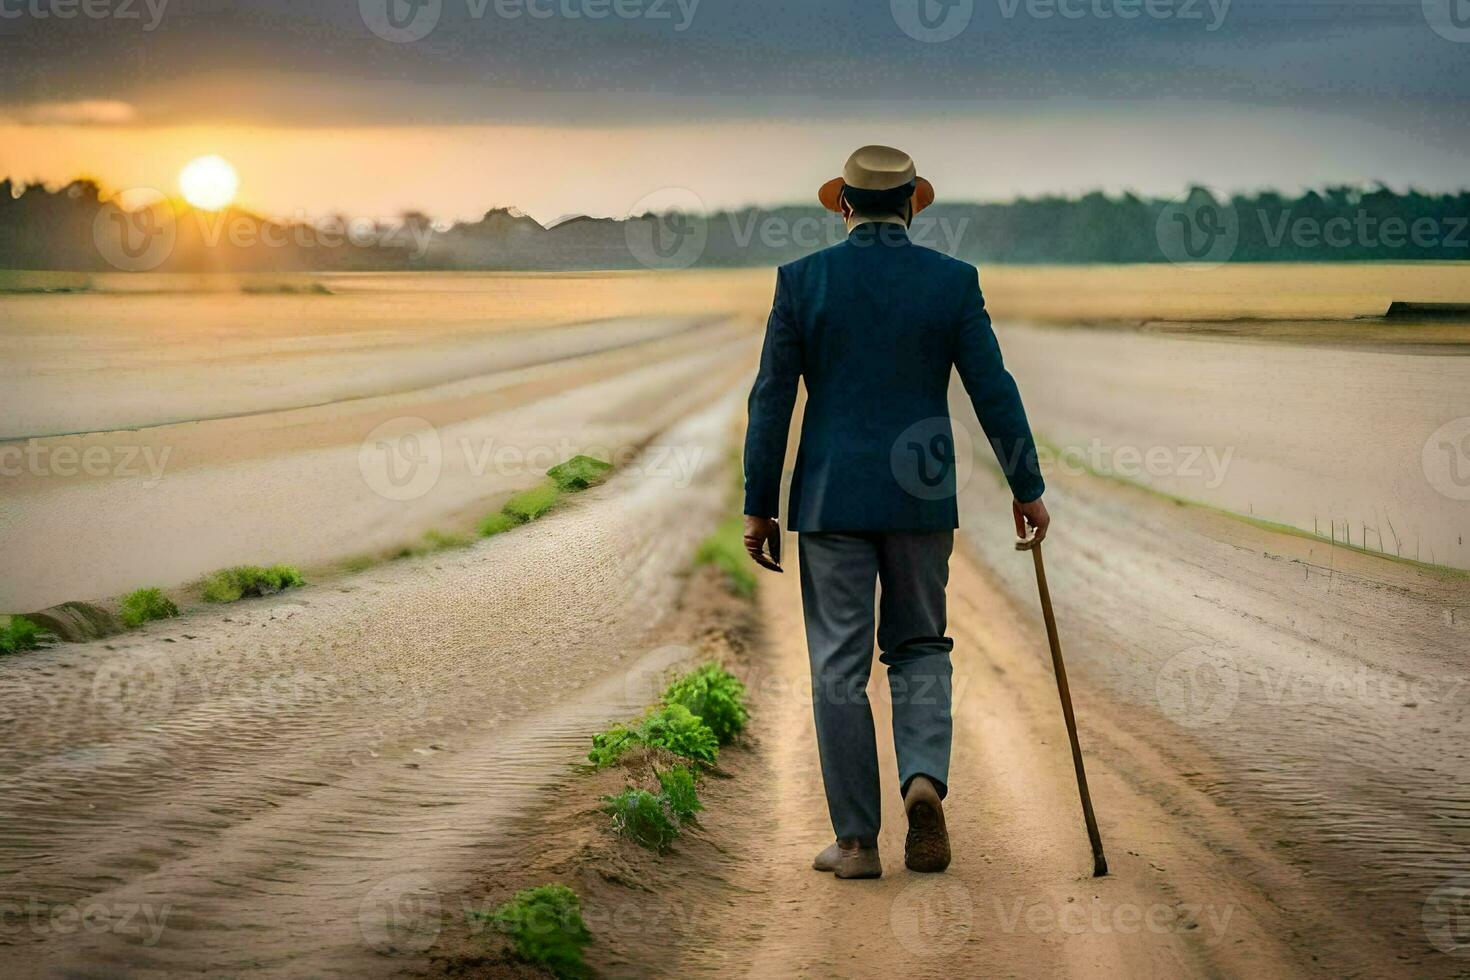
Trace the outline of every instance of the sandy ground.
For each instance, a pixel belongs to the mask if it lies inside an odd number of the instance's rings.
[[[957,857],[948,874],[923,877],[902,868],[904,824],[888,727],[886,685],[876,676],[872,689],[884,770],[885,824],[880,841],[886,875],[878,882],[842,882],[809,869],[810,858],[830,839],[805,689],[809,688],[797,590],[789,580],[766,585],[762,608],[774,646],[768,690],[787,692],[765,701],[776,782],[766,801],[771,818],[749,882],[768,904],[764,930],[748,952],[747,976],[1213,976],[1388,975],[1392,962],[1336,921],[1298,872],[1258,845],[1204,794],[1179,782],[1174,765],[1118,724],[1114,708],[1090,693],[1078,699],[1091,782],[1113,873],[1095,880],[1038,613],[1012,601],[970,557],[960,553],[952,566],[951,630],[956,640],[956,742],[947,815]]]
[[[723,454],[738,401],[726,398],[678,423],[668,437],[711,450],[690,485],[678,486],[627,471],[540,522],[458,551],[383,566],[341,582],[156,624],[111,642],[65,646],[0,662],[0,723],[7,747],[0,757],[0,976],[158,976],[181,972],[358,977],[378,971],[385,939],[371,923],[372,909],[423,888],[447,894],[485,861],[507,820],[584,749],[588,733],[649,703],[648,674],[691,654],[667,627],[696,546],[725,510],[729,485]]]
[[[1004,322],[1000,328],[1007,364],[1021,381],[1033,427],[1048,445],[1047,472],[1064,467],[1114,473],[1161,491],[1400,557],[1470,569],[1470,507],[1456,481],[1461,470],[1470,473],[1470,454],[1445,469],[1446,452],[1459,453],[1451,433],[1470,428],[1470,357],[1420,347],[1393,349],[1205,340],[1200,337]],[[984,446],[981,430],[972,429],[970,442]]]
[[[1165,727],[1079,680],[1077,701],[1093,791],[1113,873],[1094,879],[1039,615],[962,548],[953,564],[951,626],[957,642],[955,755],[948,818],[957,856],[948,874],[920,876],[902,868],[903,824],[890,737],[886,685],[880,668],[871,684],[885,788],[884,878],[848,883],[810,869],[811,856],[831,839],[815,749],[799,596],[794,577],[763,577],[758,606],[743,616],[695,589],[682,613],[702,626],[704,654],[734,666],[753,691],[753,731],[721,756],[719,772],[702,782],[703,814],[662,858],[612,837],[595,800],[640,778],[625,769],[566,777],[512,824],[475,880],[443,902],[456,909],[489,909],[528,886],[557,880],[577,888],[593,938],[587,959],[604,976],[786,977],[975,976],[1044,977],[1254,977],[1439,975],[1407,966],[1375,937],[1363,932],[1336,893],[1262,841],[1207,791],[1217,771],[1207,755],[1170,742]],[[427,936],[429,965],[402,956],[392,962],[405,976],[524,976],[493,929],[453,916],[428,916],[414,907],[400,928]]]
[[[515,974],[449,925],[541,869],[581,876],[608,940],[591,954],[608,975],[868,976],[872,975],[1457,976],[1466,963],[1432,947],[1456,926],[1431,897],[1470,876],[1470,771],[1463,742],[1470,597],[1466,579],[1266,529],[1088,474],[1053,474],[1049,499],[1057,524],[1047,557],[1113,877],[1093,882],[1027,562],[1011,552],[1005,489],[981,466],[964,489],[965,538],[951,590],[960,697],[951,821],[958,857],[950,875],[918,879],[901,869],[902,820],[890,781],[882,882],[840,883],[807,867],[829,836],[815,760],[795,576],[767,577],[752,641],[739,653],[757,697],[759,728],[712,790],[705,825],[663,863],[609,847],[568,769],[593,731],[649,702],[651,677],[700,651],[699,602],[679,613],[690,551],[728,506],[722,463],[752,349],[752,321],[693,315],[680,292],[620,345],[464,376],[315,407],[264,407],[238,418],[153,426],[127,437],[178,446],[189,464],[146,491],[93,479],[6,485],[5,544],[49,514],[5,590],[77,598],[138,585],[136,552],[179,558],[179,577],[232,561],[344,555],[473,515],[533,473],[508,467],[491,487],[449,452],[434,491],[407,505],[371,491],[358,458],[368,428],[409,415],[457,437],[539,447],[588,432],[623,445],[698,449],[689,480],[638,465],[541,523],[470,548],[391,564],[294,594],[203,612],[106,641],[26,654],[0,661],[0,974],[91,977],[196,972],[279,975]],[[1149,378],[1082,383],[1101,354],[1072,335],[1005,329],[1035,415],[1093,432],[1076,397],[1039,377],[1051,358],[1097,398]],[[1114,407],[1096,416],[1136,444],[1217,438]],[[576,298],[571,319],[630,316],[627,296],[597,314]],[[309,385],[316,360],[281,356],[292,377]],[[1343,283],[1307,269],[1302,294]],[[1217,367],[1259,351],[1218,345]],[[1397,390],[1419,405],[1410,367]],[[115,446],[118,431],[82,436]]]
[[[511,493],[537,483],[547,468],[581,451],[625,461],[656,434],[734,385],[755,353],[747,324],[719,319],[685,317],[679,320],[622,322],[517,333],[514,357],[492,371],[465,341],[459,351],[479,373],[462,380],[305,408],[7,444],[37,452],[41,467],[0,476],[7,505],[0,515],[0,537],[6,552],[32,569],[26,577],[8,576],[0,587],[0,609],[26,611],[73,599],[98,599],[148,585],[172,587],[225,565],[287,563],[311,566],[413,543],[426,530],[466,531]],[[648,463],[669,480],[685,479],[694,465],[693,448],[665,442]],[[89,452],[112,463],[93,476],[75,465]],[[49,465],[71,452],[68,471]]]

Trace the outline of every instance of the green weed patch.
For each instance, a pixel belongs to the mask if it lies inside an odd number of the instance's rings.
[[[53,639],[52,635],[38,625],[21,616],[11,616],[0,628],[0,654],[7,654],[36,649],[49,644]]]
[[[754,597],[757,582],[753,564],[744,548],[743,518],[737,515],[723,521],[714,532],[700,544],[695,556],[696,565],[712,565],[724,572],[727,585],[732,592],[744,598]]]
[[[124,624],[130,628],[135,628],[152,621],[176,617],[180,614],[179,607],[158,588],[145,588],[134,591],[121,600],[121,618]]]
[[[561,491],[568,493],[580,492],[605,481],[613,469],[612,464],[586,455],[577,455],[547,471],[547,475]]]
[[[478,531],[482,537],[491,537],[520,526],[522,522],[501,511],[488,516],[479,524]]]
[[[292,566],[277,565],[269,568],[254,566],[237,566],[212,573],[202,581],[202,590],[204,601],[214,603],[227,603],[250,597],[261,597],[277,593],[289,588],[303,586],[305,582],[299,571]]]
[[[562,884],[550,884],[520,891],[513,898],[490,913],[471,913],[472,917],[492,923],[509,937],[517,955],[526,961],[544,966],[555,976],[564,980],[585,977],[588,972],[582,951],[593,940],[581,915],[580,902],[575,892]]]
[[[614,796],[604,797],[603,811],[611,814],[614,832],[631,840],[645,848],[661,854],[666,852],[680,832],[661,794],[656,795],[646,790],[631,787]]]
[[[640,746],[663,749],[675,755],[692,761],[713,764],[718,756],[719,742],[714,732],[685,706],[675,703],[651,710],[640,719],[628,725],[619,724],[593,737],[593,747],[588,757],[594,767],[601,768],[614,763],[631,749]]]
[[[688,767],[680,765],[657,773],[661,789],[660,795],[671,813],[682,823],[690,821],[704,807],[697,797],[696,779],[694,771]]]
[[[720,745],[728,745],[743,731],[750,719],[746,703],[747,690],[739,679],[715,663],[710,663],[674,681],[665,691],[662,698],[665,705],[682,705],[701,720],[715,735]]]

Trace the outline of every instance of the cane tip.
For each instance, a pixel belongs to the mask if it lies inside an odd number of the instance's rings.
[[[1107,863],[1105,858],[1100,855],[1096,855],[1094,865],[1094,878],[1104,877],[1109,874]]]

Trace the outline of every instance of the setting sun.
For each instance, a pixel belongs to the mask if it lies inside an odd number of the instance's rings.
[[[184,197],[192,206],[204,210],[219,210],[232,202],[239,185],[238,175],[231,164],[220,156],[210,155],[195,159],[184,167],[179,176],[179,185]]]

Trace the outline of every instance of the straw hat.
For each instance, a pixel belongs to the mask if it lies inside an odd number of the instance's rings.
[[[831,211],[840,212],[842,191],[847,187],[868,191],[893,190],[913,183],[914,188],[912,199],[913,213],[917,214],[935,201],[934,187],[927,179],[917,176],[914,161],[908,154],[895,148],[879,145],[870,145],[859,148],[847,160],[842,175],[823,184],[819,191],[819,199],[824,207]]]

